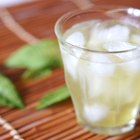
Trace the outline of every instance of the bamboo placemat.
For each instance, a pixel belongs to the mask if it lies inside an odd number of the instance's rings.
[[[12,32],[13,29],[9,29],[8,25],[5,25],[1,18],[0,23],[0,70],[12,79],[12,80],[16,85],[26,105],[24,109],[20,110],[16,109],[0,108],[0,114],[20,135],[23,139],[28,140],[140,140],[140,123],[139,121],[135,130],[129,133],[120,136],[112,137],[102,135],[98,135],[91,133],[87,131],[81,127],[76,122],[73,106],[70,99],[46,109],[39,111],[35,111],[35,106],[44,93],[45,92],[52,90],[63,84],[64,84],[64,76],[63,69],[59,69],[55,70],[51,76],[38,80],[22,81],[20,78],[22,71],[17,69],[12,70],[4,67],[3,63],[8,56],[14,51],[22,45],[28,42],[28,39],[16,34],[18,32],[23,32],[21,31]],[[94,4],[108,4],[108,3],[121,5],[123,1],[99,0],[81,0],[84,4],[78,0],[41,0],[37,1],[34,1],[31,3],[24,4],[19,6],[8,8],[9,13],[13,16],[14,20],[25,30],[31,34],[31,39],[33,36],[33,41],[37,39],[46,38],[55,38],[54,31],[54,25],[57,19],[62,15],[67,12],[78,8],[83,9],[94,6]],[[0,127],[0,140],[11,140],[14,138],[10,136],[9,131],[5,130],[1,125]],[[140,7],[140,1],[124,0],[123,3],[128,6]]]

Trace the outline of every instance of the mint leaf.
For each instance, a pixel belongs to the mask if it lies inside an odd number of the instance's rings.
[[[12,83],[8,78],[1,74],[0,75],[0,105],[3,106],[7,106],[21,108],[24,106],[21,100],[15,87]]]
[[[6,66],[16,68],[24,68],[32,70],[33,69],[40,69],[46,67],[46,68],[50,68],[61,67],[62,65],[62,63],[59,49],[58,44],[56,40],[42,40],[34,44],[30,45],[25,45],[21,48],[19,49],[8,58],[5,63]]]
[[[65,100],[70,97],[70,95],[68,91],[66,86],[63,86],[59,88],[54,91],[47,93],[47,95],[43,97],[40,101],[37,106],[37,109],[41,109],[45,108],[54,104],[62,101]]]
[[[0,94],[0,106],[15,107],[14,106],[8,99],[4,97]]]
[[[29,78],[35,79],[40,78],[46,76],[48,76],[52,74],[52,70],[46,68],[46,69],[32,70],[27,70],[23,73],[22,78],[25,79],[31,79]]]

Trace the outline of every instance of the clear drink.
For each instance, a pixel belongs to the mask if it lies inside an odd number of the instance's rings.
[[[64,64],[66,82],[71,94],[75,109],[77,117],[78,122],[79,122],[91,130],[98,133],[111,134],[111,135],[123,133],[131,130],[134,128],[138,112],[140,100],[140,89],[139,85],[140,81],[140,29],[136,27],[119,20],[113,19],[100,19],[92,20],[94,19],[80,22],[75,24],[69,28],[64,32],[62,37],[63,41],[60,41],[60,47]],[[64,40],[66,43],[64,45]]]

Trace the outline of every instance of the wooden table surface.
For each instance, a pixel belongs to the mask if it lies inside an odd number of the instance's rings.
[[[37,102],[42,96],[46,92],[54,89],[59,86],[64,84],[64,76],[63,69],[59,69],[55,70],[51,76],[39,79],[40,80],[29,80],[25,82],[20,79],[22,71],[14,69],[14,70],[4,67],[3,63],[8,56],[14,51],[19,48],[24,44],[30,42],[25,39],[13,31],[6,24],[5,25],[1,17],[0,22],[0,70],[8,76],[16,85],[23,99],[26,106],[24,109],[20,110],[16,109],[0,108],[0,115],[4,118],[16,129],[23,139],[28,140],[140,140],[140,125],[139,121],[135,130],[129,133],[119,136],[113,137],[101,135],[97,135],[93,133],[87,131],[77,124],[72,103],[70,99],[46,109],[38,111],[35,108]],[[102,4],[106,5],[111,4],[130,6],[140,8],[140,0],[123,0],[115,1],[107,0],[81,0],[81,2],[78,0],[34,0],[33,2],[13,7],[8,8],[9,13],[13,16],[14,20],[25,30],[34,36],[33,38],[37,39],[48,38],[55,38],[54,31],[54,25],[57,19],[66,12],[71,11],[77,9],[83,9],[89,6],[94,6],[94,4]],[[0,127],[0,140],[12,140],[13,138],[8,134],[10,133],[1,126]],[[84,4],[81,4],[83,1]]]

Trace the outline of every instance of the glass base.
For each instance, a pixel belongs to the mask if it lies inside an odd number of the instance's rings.
[[[117,135],[119,135],[125,133],[126,133],[133,130],[135,127],[136,120],[135,122],[135,120],[131,120],[133,121],[129,122],[129,124],[121,126],[121,127],[106,128],[99,127],[101,128],[92,126],[87,126],[87,124],[85,125],[86,124],[82,124],[86,129],[87,127],[87,131],[88,130],[95,133],[99,134],[110,135],[114,135],[112,136]]]

